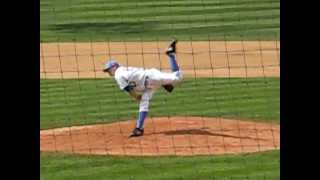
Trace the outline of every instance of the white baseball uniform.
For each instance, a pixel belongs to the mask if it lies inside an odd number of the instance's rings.
[[[149,102],[152,98],[154,91],[163,85],[171,84],[175,85],[183,79],[182,71],[178,71],[169,73],[162,72],[157,69],[146,69],[134,67],[125,67],[119,66],[115,72],[115,79],[121,90],[124,90],[125,87],[129,85],[133,86],[134,91],[142,95],[142,97],[139,106],[139,111],[149,111]]]

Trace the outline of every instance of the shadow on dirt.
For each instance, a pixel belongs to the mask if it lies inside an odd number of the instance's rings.
[[[151,133],[153,134],[157,134],[172,135],[199,135],[214,136],[228,138],[244,139],[248,139],[258,141],[256,140],[263,141],[264,141],[264,139],[258,138],[254,138],[246,136],[238,136],[230,135],[223,133],[216,133],[210,132],[206,130],[202,129],[186,129],[182,130],[178,130],[164,131],[156,133]]]

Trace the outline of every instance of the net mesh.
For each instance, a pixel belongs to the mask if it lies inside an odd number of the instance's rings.
[[[279,33],[279,10],[280,4],[278,0],[200,0],[168,0],[160,1],[150,0],[54,0],[40,0],[41,21],[40,32],[40,123],[41,179],[177,179],[279,179],[279,145],[280,141],[279,118],[280,46]],[[158,69],[164,72],[170,72],[168,58],[165,53],[168,43],[173,38],[177,38],[177,61],[184,74],[184,79],[171,94],[160,88],[155,94],[151,102],[149,114],[145,122],[145,135],[137,138],[127,138],[135,125],[139,108],[137,102],[120,89],[113,78],[102,72],[104,64],[108,59],[115,59],[123,66],[129,66]]]

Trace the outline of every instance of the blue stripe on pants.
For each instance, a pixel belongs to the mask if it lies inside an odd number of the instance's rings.
[[[179,71],[179,67],[176,61],[176,57],[175,54],[169,54],[169,60],[172,72],[173,71],[174,72]]]
[[[148,113],[147,111],[141,111],[140,113],[139,111],[139,116],[137,121],[136,128],[143,129],[144,123],[144,121]]]

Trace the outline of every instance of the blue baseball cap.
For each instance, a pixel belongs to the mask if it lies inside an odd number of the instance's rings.
[[[119,67],[119,63],[115,60],[110,60],[106,62],[104,67],[104,71],[106,71],[113,67],[113,66],[118,65]]]

